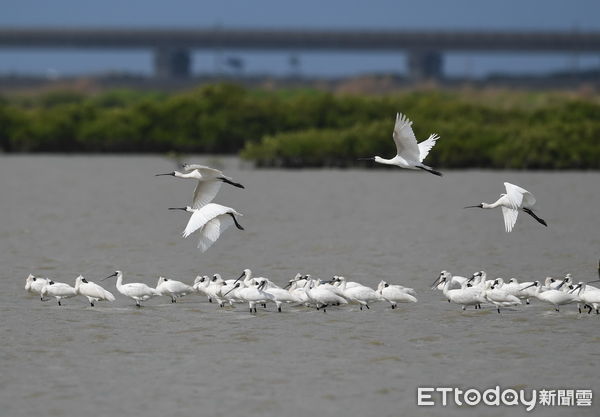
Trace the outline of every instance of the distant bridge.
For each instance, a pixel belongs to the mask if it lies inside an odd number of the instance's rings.
[[[186,77],[190,75],[191,61],[191,50],[198,49],[276,50],[291,52],[322,51],[357,51],[404,52],[408,54],[408,64],[410,75],[413,79],[443,78],[443,61],[442,56],[444,52],[503,52],[590,53],[600,52],[600,32],[558,31],[491,31],[419,30],[408,31],[326,30],[228,29],[122,29],[116,28],[82,29],[74,28],[65,29],[51,28],[0,28],[0,48],[48,48],[149,49],[155,52],[155,76],[162,78]]]

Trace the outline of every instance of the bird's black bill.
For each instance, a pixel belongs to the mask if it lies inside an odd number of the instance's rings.
[[[156,176],[173,176],[176,174],[173,172],[169,173],[157,174],[154,175]]]
[[[523,291],[525,289],[536,286],[538,285],[535,283],[533,283],[529,285],[523,288],[522,287],[520,291]]]
[[[462,208],[481,208],[481,205],[472,205],[470,206],[466,206]]]
[[[235,289],[239,287],[239,284],[237,284],[233,286],[233,288],[226,292],[224,295],[225,296],[231,292]]]
[[[101,281],[103,281],[109,278],[117,276],[118,275],[116,272],[102,279]]]
[[[362,161],[374,161],[375,158],[373,157],[369,157],[367,158],[357,158],[357,160]]]
[[[245,270],[234,282],[234,284],[238,282],[241,278],[245,276]]]
[[[232,218],[237,228],[241,230],[244,230],[244,228],[240,225],[235,217],[232,213],[228,213]]]
[[[181,208],[174,207],[176,208],[169,208],[169,210],[181,210],[186,211],[186,208],[185,207]]]

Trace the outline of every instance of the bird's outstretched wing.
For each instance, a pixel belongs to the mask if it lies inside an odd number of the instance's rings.
[[[207,181],[198,181],[195,189],[191,207],[195,209],[199,209],[209,203],[214,199],[221,187],[222,182],[218,180],[209,180]]]
[[[198,247],[203,253],[216,242],[224,231],[234,224],[233,218],[228,214],[222,214],[207,222],[204,226],[201,231],[200,237],[198,243]]]
[[[188,172],[190,172],[194,170],[198,170],[203,177],[210,178],[216,177],[223,176],[223,172],[217,169],[202,165],[198,164],[184,164],[183,169]]]
[[[435,146],[436,142],[440,137],[436,134],[431,134],[429,138],[423,141],[418,144],[419,152],[420,156],[419,157],[419,162],[422,162],[427,156],[431,149]]]
[[[518,211],[517,209],[513,209],[502,206],[502,211],[505,227],[506,233],[511,232],[516,222],[518,215]]]
[[[530,207],[534,205],[536,201],[533,195],[528,191],[520,187],[510,183],[504,181],[504,185],[507,193],[506,194],[508,200],[512,207],[516,209],[523,207]]]
[[[229,207],[214,203],[208,203],[200,209],[194,211],[190,218],[184,231],[181,235],[186,238],[197,230],[200,229],[210,221],[220,215],[228,213],[239,214],[236,211]]]
[[[397,115],[393,133],[393,137],[397,150],[397,154],[403,157],[404,159],[414,161],[419,161],[420,153],[419,147],[411,126],[412,122],[403,114],[397,113]]]

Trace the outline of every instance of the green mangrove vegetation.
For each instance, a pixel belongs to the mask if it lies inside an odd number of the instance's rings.
[[[391,136],[396,112],[404,112],[411,118],[416,136],[421,140],[435,131],[442,137],[427,159],[429,165],[440,168],[600,169],[600,97],[553,92],[415,90],[384,95],[345,95],[313,90],[280,90],[274,91],[247,89],[231,84],[213,84],[192,91],[176,93],[142,92],[119,90],[93,94],[64,91],[0,97],[0,149],[4,152],[219,153],[237,154],[261,167],[353,166],[359,163],[355,158],[378,155],[391,158],[395,151]]]

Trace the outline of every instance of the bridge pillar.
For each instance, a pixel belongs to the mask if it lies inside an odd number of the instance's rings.
[[[185,78],[190,75],[191,61],[190,53],[187,49],[177,48],[160,47],[155,50],[154,65],[155,77],[164,79],[179,78]]]
[[[418,81],[443,78],[443,59],[442,54],[436,51],[426,50],[413,50],[408,52],[408,70],[410,78],[415,81]]]

